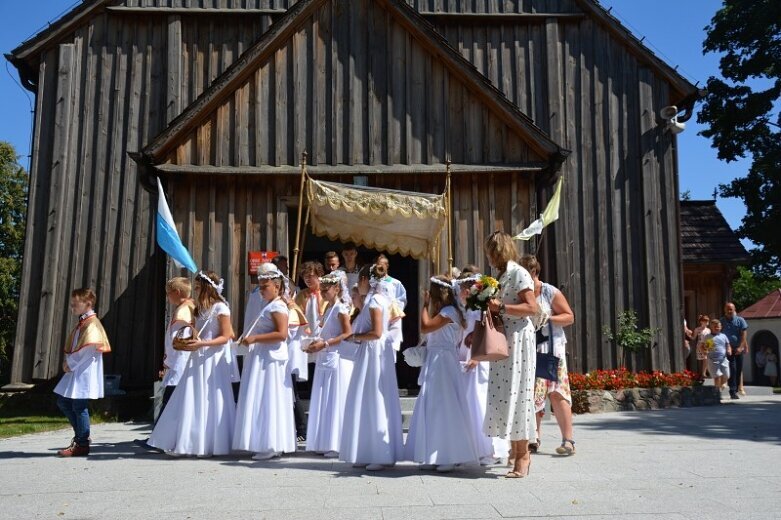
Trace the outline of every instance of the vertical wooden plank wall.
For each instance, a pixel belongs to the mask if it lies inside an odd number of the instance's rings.
[[[161,357],[164,304],[162,286],[166,275],[164,257],[157,250],[154,240],[155,199],[140,186],[135,163],[126,154],[140,149],[197,95],[272,23],[270,16],[212,17],[205,27],[200,16],[148,16],[103,13],[75,31],[71,40],[48,49],[42,56],[39,77],[27,239],[12,377],[13,382],[49,379],[59,375],[63,343],[74,322],[67,309],[70,290],[89,285],[98,291],[97,308],[114,346],[113,352],[106,357],[106,373],[122,373],[124,386],[147,385],[155,376]],[[196,56],[190,63],[186,59],[194,49]],[[180,35],[195,35],[194,42]]]
[[[61,344],[73,322],[66,311],[68,293],[73,287],[89,285],[98,289],[98,308],[115,343],[115,353],[107,358],[107,372],[121,372],[129,385],[149,383],[159,363],[163,308],[161,283],[175,271],[156,250],[153,231],[155,199],[140,188],[135,165],[125,153],[139,149],[197,96],[271,25],[271,16],[159,14],[153,16],[103,13],[75,31],[72,39],[44,50],[41,57],[23,282],[12,381],[54,378],[59,372]],[[614,323],[619,309],[637,309],[643,326],[660,327],[659,344],[635,365],[647,368],[678,368],[681,309],[680,253],[677,238],[677,176],[672,137],[659,128],[655,113],[669,102],[669,86],[589,18],[550,18],[542,23],[514,21],[475,24],[431,17],[451,44],[572,155],[563,166],[566,183],[561,219],[547,235],[549,273],[567,294],[579,317],[570,333],[569,350],[575,371],[616,365],[619,353],[602,339],[602,326]],[[372,2],[339,2],[321,11],[170,158],[175,164],[258,165],[296,164],[303,146],[314,164],[439,164],[448,156],[456,163],[532,162],[537,159],[418,43]],[[258,179],[184,177],[167,183],[182,237],[206,265],[226,266],[233,274],[226,282],[237,306],[247,282],[242,252],[250,248],[287,249],[287,205],[280,197],[292,195],[289,178]],[[549,196],[525,175],[456,176],[453,184],[455,263],[476,262],[483,267],[482,240],[495,227],[519,231],[534,208]],[[575,1],[407,0],[420,12],[529,13],[576,13]],[[287,9],[295,0],[126,0],[126,7]],[[377,181],[395,188],[434,189],[443,179],[433,177]]]
[[[602,335],[603,326],[614,324],[621,309],[636,309],[642,325],[661,329],[654,347],[633,362],[637,368],[680,369],[680,331],[682,291],[677,215],[677,173],[672,146],[674,138],[660,127],[657,119],[658,109],[670,103],[669,86],[590,18],[549,18],[543,23],[511,21],[480,24],[433,18],[441,34],[557,142],[573,152],[561,168],[565,181],[561,220],[546,234],[548,267],[547,275],[566,293],[577,315],[576,323],[568,332],[568,349],[574,370],[616,367],[621,355]],[[578,12],[572,3],[477,2],[458,7],[445,0],[411,1],[417,9],[433,11],[526,12],[533,6],[540,12]],[[539,203],[544,204],[552,192],[543,189]]]
[[[168,158],[171,163],[183,165],[241,166],[242,158],[219,150],[239,150],[244,135],[250,142],[257,133],[263,143],[255,147],[254,166],[297,165],[301,150],[308,150],[311,164],[351,165],[404,164],[441,164],[445,157],[452,156],[454,161],[470,164],[526,163],[539,160],[517,134],[511,131],[436,59],[435,55],[402,28],[376,3],[365,1],[342,4],[328,3],[303,24],[288,43],[275,52],[232,96],[221,104]],[[324,89],[331,92],[331,118],[318,119],[319,112],[311,109],[315,100],[312,94]],[[326,70],[315,74],[314,55],[332,57]],[[257,97],[251,106],[243,102],[244,95],[252,90],[269,94]],[[246,106],[249,113],[234,121],[235,106]],[[252,134],[247,128],[251,121],[262,129]],[[424,77],[442,78],[435,81],[422,81]],[[449,125],[437,125],[434,121],[449,121]],[[389,62],[394,71],[388,75]]]

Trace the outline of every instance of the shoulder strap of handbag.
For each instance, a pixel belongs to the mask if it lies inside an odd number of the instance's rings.
[[[549,317],[548,322],[549,333],[548,338],[548,354],[553,354],[553,339],[554,341],[553,334],[553,328],[551,320],[551,317]]]

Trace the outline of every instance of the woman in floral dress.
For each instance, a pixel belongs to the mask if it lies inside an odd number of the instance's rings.
[[[572,401],[566,362],[566,337],[562,328],[574,324],[574,314],[562,292],[552,285],[543,282],[538,278],[541,268],[536,256],[525,254],[520,263],[532,276],[535,287],[534,292],[541,311],[547,318],[540,331],[549,339],[545,342],[536,345],[540,352],[551,353],[559,359],[557,374],[558,382],[536,377],[535,390],[535,407],[537,414],[537,442],[531,445],[532,453],[539,448],[541,429],[541,421],[543,417],[546,399],[550,400],[562,437],[561,445],[555,451],[560,455],[572,455],[576,452],[573,436],[571,405]]]

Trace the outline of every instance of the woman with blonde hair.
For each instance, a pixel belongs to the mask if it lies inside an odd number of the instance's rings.
[[[489,311],[501,315],[509,348],[509,357],[504,360],[492,362],[490,368],[487,410],[484,426],[487,436],[510,439],[512,470],[507,474],[506,478],[523,478],[529,474],[531,462],[529,440],[535,438],[534,392],[536,353],[533,327],[529,318],[538,313],[538,305],[534,295],[534,284],[529,272],[517,263],[518,254],[511,235],[498,231],[489,236],[484,247],[489,262],[499,273],[500,295],[489,301]]]
[[[537,337],[537,348],[540,353],[552,354],[558,359],[557,382],[537,377],[535,384],[535,399],[537,439],[531,446],[532,451],[536,452],[540,445],[541,423],[544,413],[546,399],[550,400],[562,437],[561,445],[555,449],[559,455],[573,455],[575,451],[575,443],[573,439],[572,416],[571,407],[572,401],[566,362],[566,337],[562,328],[574,324],[574,314],[563,293],[554,286],[541,281],[539,277],[541,269],[540,263],[534,255],[525,255],[520,263],[532,276],[534,283],[534,292],[544,319],[540,321]]]

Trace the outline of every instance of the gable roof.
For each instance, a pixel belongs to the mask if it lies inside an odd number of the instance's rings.
[[[777,318],[781,318],[781,289],[776,289],[744,310],[740,312],[740,316],[746,319]]]
[[[653,52],[615,17],[596,0],[573,0],[577,5],[587,14],[607,28],[610,32],[637,54],[647,59],[650,65],[673,86],[682,98],[678,103],[693,102],[700,97],[700,91],[672,67]],[[121,3],[121,0],[83,0],[83,2],[38,33],[21,44],[5,57],[20,70],[25,61],[38,54],[41,49],[50,43],[54,43],[77,27],[108,6]],[[138,7],[134,11],[162,11],[158,8],[147,7]],[[209,10],[193,8],[191,10],[204,12]],[[415,10],[403,2],[408,9]],[[181,8],[177,11],[182,11],[187,8]]]
[[[681,224],[682,262],[687,263],[723,263],[744,264],[750,262],[750,256],[717,207],[715,201],[680,201]]]
[[[117,0],[83,0],[81,3],[36,34],[22,43],[5,56],[16,65],[16,61],[23,61],[39,53],[40,49],[52,40],[57,40],[66,33],[73,31],[76,27],[92,18],[96,14],[102,11],[107,4],[116,3]]]
[[[525,139],[531,148],[542,156],[547,158],[555,170],[570,153],[555,142],[499,90],[465,58],[448,44],[447,40],[426,20],[403,0],[373,0],[387,10],[395,20],[420,42],[456,77],[501,120]],[[214,80],[210,87],[176,118],[142,150],[143,156],[154,165],[164,161],[167,154],[199,124],[205,120],[218,105],[232,95],[254,72],[267,59],[290,38],[314,11],[330,0],[299,0],[286,14],[271,26],[255,44],[244,52],[224,73]]]
[[[677,72],[677,68],[671,66],[658,56],[615,17],[611,13],[612,8],[608,9],[601,5],[598,0],[573,0],[581,9],[602,25],[615,37],[625,45],[633,53],[647,60],[650,66],[660,74],[680,95],[680,99],[672,101],[682,106],[692,104],[702,97],[704,92]]]

